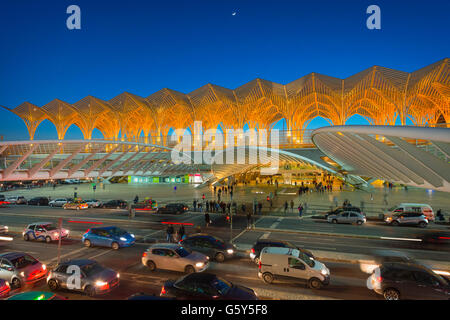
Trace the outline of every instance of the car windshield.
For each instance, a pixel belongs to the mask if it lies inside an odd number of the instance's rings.
[[[232,285],[231,283],[225,280],[220,278],[215,278],[211,283],[211,284],[221,295],[225,295],[231,289]]]
[[[175,250],[177,254],[181,257],[185,257],[191,254],[192,252],[192,251],[188,249],[183,247],[179,247],[179,248]]]
[[[314,260],[304,253],[300,251],[299,252],[298,258],[302,260],[304,262],[309,266],[312,268],[316,265],[315,264]]]
[[[26,255],[24,255],[11,260],[11,262],[16,269],[21,269],[26,267],[30,265],[34,265],[34,264],[38,263],[38,261],[30,256]]]
[[[116,236],[121,236],[126,234],[128,233],[124,230],[120,228],[113,228],[110,230],[110,234]]]
[[[44,229],[48,231],[55,230],[57,229],[55,225],[51,224],[46,224],[48,225],[43,225]]]
[[[97,263],[91,263],[93,264],[88,264],[81,267],[81,269],[87,277],[91,277],[90,276],[100,272],[103,270],[103,267]]]

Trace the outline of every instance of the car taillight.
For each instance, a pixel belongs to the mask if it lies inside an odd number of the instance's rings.
[[[261,268],[261,261],[259,261],[258,265],[259,271]]]
[[[147,252],[144,252],[143,255],[143,257],[146,257],[147,256]]]
[[[376,277],[376,281],[379,282],[383,281],[382,280],[382,277],[380,276],[378,277]]]
[[[166,293],[166,291],[164,286],[163,286],[161,291],[161,295],[167,294]]]
[[[251,250],[251,253],[255,253],[255,249],[253,247]]]

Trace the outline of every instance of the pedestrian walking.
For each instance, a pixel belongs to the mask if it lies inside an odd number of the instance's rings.
[[[288,203],[289,202],[285,201],[284,208],[284,214],[288,213],[287,212],[288,207]]]
[[[205,226],[208,227],[211,222],[209,213],[207,212],[206,211],[204,218],[205,216]]]
[[[139,199],[138,195],[136,195],[134,199],[134,202],[135,204],[138,203]]]
[[[293,213],[294,203],[292,199],[291,199],[290,203],[291,213]]]
[[[173,243],[173,237],[174,229],[172,225],[169,225],[166,231],[167,235],[167,241],[171,243],[172,241]]]
[[[196,212],[197,204],[197,200],[195,199],[194,198],[193,205],[194,212]]]
[[[185,232],[184,225],[181,225],[177,233],[178,233],[178,236],[179,240],[183,240],[185,235]]]
[[[302,217],[303,211],[303,205],[302,207],[301,202],[298,207],[299,218]]]
[[[258,214],[261,215],[262,207],[262,203],[260,202],[258,202]]]
[[[247,229],[251,229],[253,224],[252,221],[252,215],[250,211],[247,214]]]

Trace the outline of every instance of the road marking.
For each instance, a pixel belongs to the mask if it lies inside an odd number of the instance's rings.
[[[83,247],[83,248],[78,249],[65,254],[60,256],[60,260],[61,259],[66,257],[77,253],[88,249],[87,247]],[[48,261],[43,263],[48,264],[51,262],[59,260],[58,259],[58,257],[56,257]]]
[[[260,239],[265,239],[269,238],[269,237],[271,233],[272,232],[267,232],[261,236]]]
[[[248,231],[248,229],[245,229],[241,232],[235,237],[230,241],[233,242],[238,238],[244,234],[244,233]]]
[[[270,229],[275,229],[283,219],[284,218],[278,218],[270,227]]]
[[[102,252],[96,255],[90,257],[87,259],[93,259],[106,254],[110,253],[110,252],[115,250],[112,249],[110,249],[104,252]]]
[[[409,241],[413,241],[420,242],[423,240],[421,239],[416,239],[406,238],[402,238],[386,237],[380,237],[380,239],[387,240],[396,240]]]

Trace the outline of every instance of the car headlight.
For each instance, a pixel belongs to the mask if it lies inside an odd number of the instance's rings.
[[[3,227],[7,230],[9,229],[8,226]]]
[[[232,249],[228,249],[227,252],[229,254],[233,254],[234,250]]]
[[[322,275],[326,276],[328,274],[328,270],[326,269],[322,269],[321,271]]]
[[[132,236],[130,237],[135,238],[135,235],[133,234],[130,235]]]
[[[118,272],[117,274],[117,278],[120,278],[120,274]]]
[[[127,239],[124,237],[120,237],[121,242],[122,241],[126,241]]]
[[[104,286],[108,284],[107,282],[102,281],[98,281],[94,284],[97,286]]]
[[[204,263],[200,262],[198,262],[197,264],[196,262],[196,267],[200,268],[204,266]]]
[[[25,273],[23,272],[22,272],[19,274],[23,277],[25,277]]]
[[[44,264],[42,264],[42,269],[45,270],[46,270],[46,265]]]
[[[10,286],[9,282],[7,282],[5,283],[7,287],[11,287]]]

